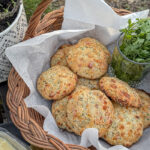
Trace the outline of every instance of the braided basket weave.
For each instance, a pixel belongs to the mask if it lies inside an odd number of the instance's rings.
[[[32,109],[27,107],[24,101],[24,98],[28,96],[30,92],[29,89],[22,79],[15,70],[16,69],[12,68],[9,75],[8,82],[7,103],[8,106],[10,110],[10,116],[12,120],[15,125],[20,131],[25,140],[34,146],[50,150],[67,150],[71,149],[78,150],[86,150],[88,149],[77,145],[66,144],[54,136],[49,134],[43,130],[43,125],[44,117],[39,114],[39,113]],[[37,8],[30,20],[28,30],[27,28],[26,34],[24,40],[37,36],[44,33],[50,32],[61,29],[61,27],[63,19],[63,13],[64,9],[62,8],[59,9],[49,13],[43,17],[41,21],[41,16],[48,6],[52,0],[42,0],[42,1]],[[120,15],[123,15],[131,13],[130,12],[126,10],[120,9],[115,9],[113,8],[115,12],[116,12]]]

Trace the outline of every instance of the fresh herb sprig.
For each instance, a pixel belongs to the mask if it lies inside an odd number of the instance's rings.
[[[128,21],[128,27],[124,29],[121,30],[122,33],[124,33],[124,35],[122,43],[120,47],[120,49],[127,58],[136,62],[143,63],[149,63],[150,61],[150,18],[145,18],[147,19],[137,19],[137,22],[133,23],[130,18]]]

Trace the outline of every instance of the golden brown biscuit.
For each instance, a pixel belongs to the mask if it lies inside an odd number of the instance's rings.
[[[111,77],[107,72],[103,77]]]
[[[65,129],[66,129],[66,119],[67,115],[66,110],[68,101],[68,97],[66,97],[60,100],[54,101],[52,104],[52,114],[58,126],[59,127]]]
[[[74,91],[73,92],[79,91],[78,92],[85,90],[90,90],[87,86],[79,85],[77,83],[77,85]],[[69,96],[72,97],[72,94]]]
[[[61,99],[71,93],[75,88],[77,81],[77,76],[66,67],[65,66],[61,66],[57,65],[57,66],[52,67],[46,71],[42,73],[39,77],[37,81],[37,88],[39,92],[45,99],[50,100],[56,100]]]
[[[78,88],[70,95],[67,107],[67,119],[69,124],[72,131],[78,135],[81,135],[83,131],[87,128],[97,128],[99,132],[99,136],[101,137],[104,133],[106,133],[108,128],[109,128],[112,123],[113,119],[113,113],[114,111],[113,106],[111,102],[105,95],[105,94],[100,91],[96,90],[82,89]]]
[[[97,40],[89,37],[85,37],[87,38],[80,39],[79,42],[83,42],[84,44],[90,46],[88,47],[93,47],[97,48],[97,47],[101,50],[105,52],[106,58],[107,59],[109,64],[111,63],[111,55],[109,51],[106,47],[107,46],[105,46]]]
[[[55,54],[51,57],[50,64],[51,67],[57,65],[68,66],[67,63],[66,59],[66,55],[65,52],[66,54],[69,50],[69,47],[72,45],[66,44],[65,44],[61,46]]]
[[[64,49],[58,49],[58,51],[53,55],[51,59],[50,64],[51,67],[57,65],[67,66],[66,56],[65,55],[64,51],[65,47]]]
[[[103,77],[100,81],[99,83],[100,87],[101,90],[109,97],[116,102],[117,102],[122,105],[127,106],[140,107],[141,105],[140,97],[139,96],[135,90],[135,89],[132,88],[125,82],[113,77]]]
[[[82,85],[87,87],[92,90],[99,90],[99,80],[98,79],[92,80],[84,78],[79,77],[78,80],[77,85]]]
[[[61,46],[60,49],[72,46],[69,44],[65,44]]]
[[[67,118],[66,120],[67,116],[67,110],[68,96],[60,100],[54,101],[52,104],[52,114],[58,126],[59,127],[63,129],[66,129],[71,132],[70,127],[69,129],[69,124],[67,124]]]
[[[97,79],[104,75],[107,71],[108,67],[108,61],[106,55],[106,53],[97,46],[97,47],[92,45],[92,46],[84,41],[80,42],[80,40],[77,44],[71,47],[70,48],[68,54],[67,52],[66,58],[68,65],[73,71],[74,72],[78,74],[79,76],[90,79]]]
[[[59,127],[63,129],[65,129],[69,131],[70,132],[72,132],[68,122],[67,121],[67,107],[68,101],[71,97],[72,96],[67,96],[63,98],[63,99],[55,101],[52,103],[52,114],[58,126]],[[88,89],[87,87],[83,86],[79,86],[77,85],[75,89],[76,91],[79,87],[79,90],[83,90],[86,89],[84,90]]]
[[[142,113],[144,118],[144,123],[143,121],[144,128],[146,128],[150,126],[150,97],[147,93],[146,95],[146,92],[139,90],[137,90],[137,92],[139,95],[141,99],[141,102],[142,104],[140,109]]]
[[[143,133],[143,119],[140,111],[138,108],[128,107],[124,107],[119,104],[115,103],[113,103],[114,109],[115,110],[114,119],[112,124],[105,135],[103,137],[109,144],[114,145],[123,145],[127,147],[131,146],[133,143],[137,142],[142,135]]]

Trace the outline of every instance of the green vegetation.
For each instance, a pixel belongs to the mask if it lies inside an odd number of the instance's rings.
[[[17,12],[20,5],[20,0],[15,0],[17,1],[12,0],[4,1],[4,0],[0,2],[0,20],[3,20],[9,17],[11,17]]]
[[[26,13],[27,17],[28,22],[30,18],[37,7],[38,5],[42,0],[23,0]],[[51,3],[48,7],[46,11],[44,12],[43,16],[47,13],[56,9],[61,8],[59,7],[64,5],[64,0],[56,0],[56,1]]]
[[[131,60],[141,63],[150,62],[150,18],[146,18],[148,19],[137,19],[137,21],[136,23],[132,23],[130,19],[128,22],[128,24],[129,24],[127,28],[121,30],[122,33],[124,33],[123,41],[122,42],[122,46],[121,44],[120,49],[126,57],[127,57]]]
[[[116,76],[120,79],[129,83],[130,84],[132,84],[132,82],[138,81],[142,79],[144,74],[145,74],[148,69],[148,66],[150,69],[150,65],[144,65],[136,64],[130,61],[129,61],[122,56],[119,51],[117,47],[116,47],[113,53],[113,55],[111,65],[113,69]]]
[[[130,19],[128,22],[129,24],[127,28],[121,30],[123,34],[123,36],[122,42],[121,47],[119,44],[115,49],[113,53],[112,61],[111,65],[113,68],[115,75],[119,78],[131,84],[136,81],[140,81],[147,72],[149,71],[150,67],[150,18],[146,18],[148,19],[137,19],[137,21],[136,23],[132,23]],[[119,45],[120,47],[121,52],[119,52]],[[146,64],[140,64],[142,63],[148,63]],[[125,58],[126,55],[127,58]],[[120,53],[122,52],[123,54]]]
[[[38,5],[42,0],[23,0],[26,13],[27,17],[28,22],[30,18],[34,12]],[[50,11],[52,10],[49,8],[48,8],[46,13]]]

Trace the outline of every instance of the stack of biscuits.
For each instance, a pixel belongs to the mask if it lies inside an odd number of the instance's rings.
[[[39,92],[45,99],[49,100],[53,100],[51,112],[59,128],[69,131],[81,136],[83,132],[86,128],[97,128],[99,133],[99,137],[102,138],[110,144],[113,145],[123,145],[127,147],[131,146],[133,144],[139,140],[143,133],[143,129],[150,126],[150,96],[143,91],[131,88],[128,84],[114,77],[109,77],[107,74],[108,67],[111,62],[111,56],[109,52],[105,46],[95,39],[87,37],[86,38],[80,39],[77,44],[72,45],[66,44],[60,47],[56,53],[52,57],[50,61],[51,68],[44,72],[40,75],[37,81],[37,88]]]

